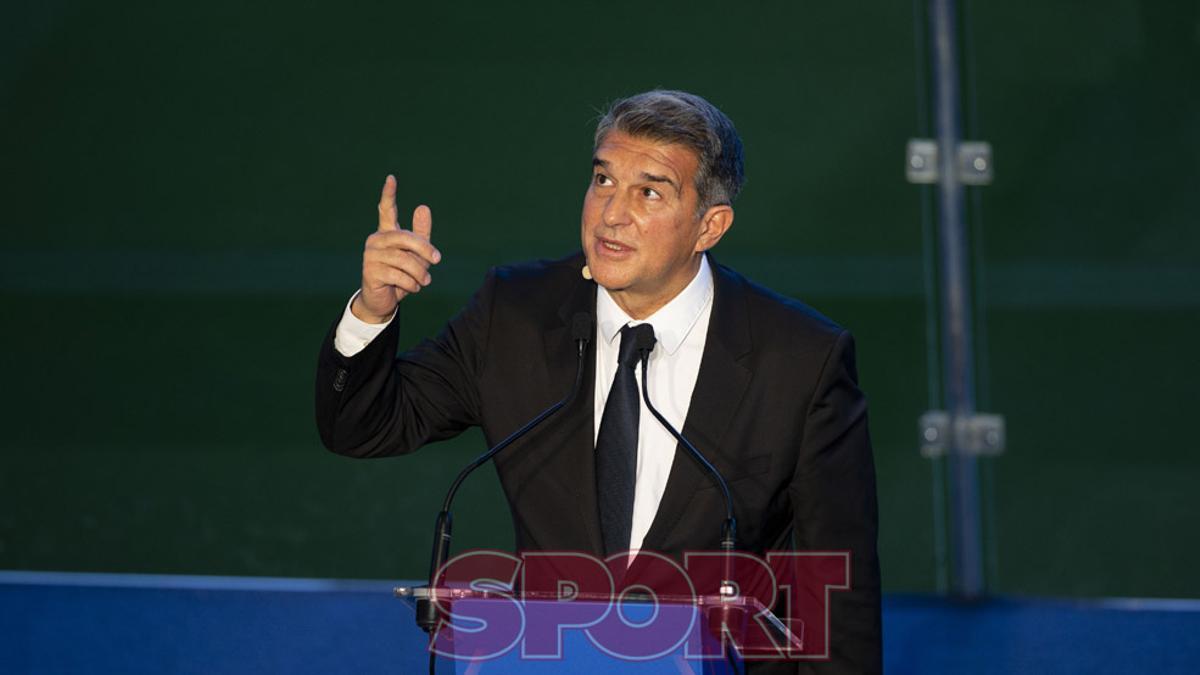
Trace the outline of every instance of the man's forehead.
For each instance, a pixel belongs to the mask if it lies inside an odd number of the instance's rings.
[[[677,179],[681,179],[694,173],[698,165],[698,157],[694,150],[683,144],[666,142],[642,136],[636,136],[614,130],[606,136],[593,154],[593,164],[602,166],[611,170],[617,168],[656,174],[668,171]]]

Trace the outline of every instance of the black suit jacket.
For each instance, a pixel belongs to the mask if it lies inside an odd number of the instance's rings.
[[[877,505],[865,399],[858,387],[852,336],[809,307],[760,287],[725,267],[714,263],[714,304],[699,373],[682,432],[727,478],[735,501],[739,548],[756,553],[783,549],[852,551],[852,589],[832,595],[830,640],[832,661],[801,666],[840,672],[872,672],[880,669],[879,569],[876,551]],[[595,316],[596,284],[581,277],[582,254],[569,258],[494,269],[465,308],[435,337],[396,357],[399,320],[395,321],[360,353],[348,359],[334,350],[332,327],[320,351],[316,391],[316,413],[322,441],[332,451],[360,458],[404,454],[478,425],[491,446],[568,393],[577,368],[577,348],[570,335],[572,317],[581,310]],[[496,457],[495,464],[513,515],[517,550],[579,550],[599,555],[603,552],[594,482],[593,406],[595,345],[585,353],[582,390],[570,406]],[[676,556],[687,550],[717,550],[724,507],[720,492],[688,452],[679,448],[657,513],[642,548]]]

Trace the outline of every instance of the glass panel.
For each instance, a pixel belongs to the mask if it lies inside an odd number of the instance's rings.
[[[1200,540],[1190,534],[1200,520],[1200,504],[1194,484],[1200,465],[1193,415],[1200,364],[1194,353],[1200,341],[1200,22],[1196,3],[1117,0],[1086,5],[1057,0],[1038,3],[963,3],[966,136],[992,142],[997,176],[992,186],[970,189],[970,221],[976,262],[979,408],[1005,414],[1008,424],[1008,454],[985,465],[983,479],[994,501],[985,511],[994,526],[990,550],[992,588],[1004,592],[1063,595],[1200,596]]]

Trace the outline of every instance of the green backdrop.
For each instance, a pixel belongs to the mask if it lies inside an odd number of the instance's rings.
[[[10,8],[0,27],[0,366],[0,569],[406,578],[424,575],[432,522],[443,491],[458,467],[482,449],[477,432],[400,459],[353,461],[323,451],[311,416],[317,344],[358,282],[359,256],[385,173],[397,174],[402,211],[422,201],[434,209],[434,238],[445,257],[431,288],[403,306],[403,341],[431,333],[466,299],[490,264],[569,253],[575,246],[595,115],[612,98],[657,86],[693,90],[732,116],[745,139],[749,181],[718,259],[827,313],[856,332],[880,479],[881,553],[887,591],[930,591],[940,586],[939,469],[917,454],[916,418],[939,399],[931,271],[932,194],[903,180],[905,140],[930,134],[924,14],[919,3],[484,3],[434,7],[434,3],[95,3],[61,0]],[[1195,2],[963,3],[964,119],[968,135],[995,146],[996,182],[968,193],[976,294],[980,407],[1008,417],[1009,453],[983,467],[989,583],[998,592],[1065,595],[1197,596],[1200,456],[1193,421],[1200,335],[1200,29]],[[456,547],[506,547],[512,531],[494,474],[482,471],[464,488],[457,511]]]

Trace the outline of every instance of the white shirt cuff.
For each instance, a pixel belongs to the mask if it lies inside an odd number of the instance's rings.
[[[360,291],[356,291],[351,297],[345,308],[343,315],[335,331],[334,342],[335,349],[342,355],[346,357],[352,357],[359,353],[395,319],[395,311],[386,323],[373,324],[362,321],[352,313],[351,306]]]

